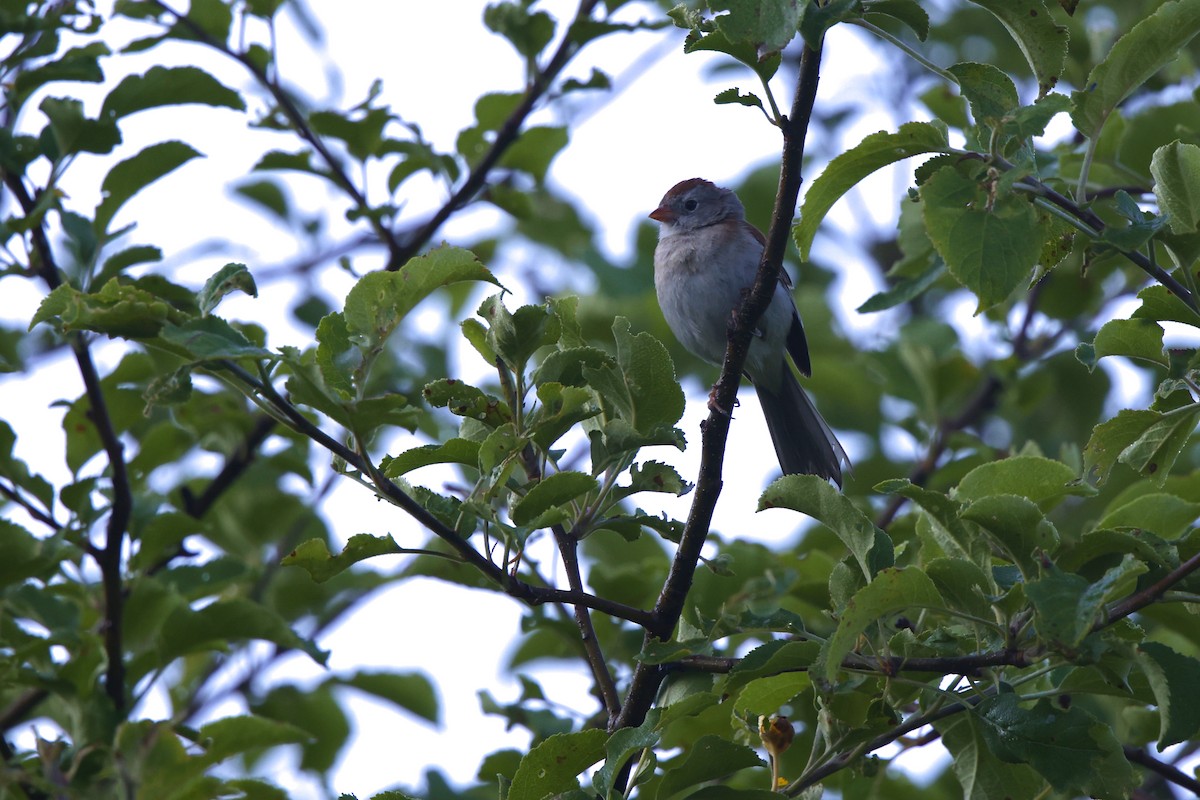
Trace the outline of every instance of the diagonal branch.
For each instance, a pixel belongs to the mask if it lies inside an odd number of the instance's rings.
[[[791,113],[782,120],[783,145],[779,183],[774,211],[756,281],[742,304],[732,317],[723,369],[714,389],[714,407],[733,408],[754,328],[771,301],[778,281],[801,186],[804,145],[818,87],[821,50],[804,45]],[[653,612],[653,625],[647,628],[647,638],[667,639],[679,621],[706,540],[722,485],[722,468],[731,417],[713,410],[702,427],[702,460],[691,509],[667,580]],[[614,727],[638,726],[651,706],[664,673],[661,666],[642,663],[636,668],[624,709]]]
[[[327,147],[324,141],[312,128],[289,93],[258,64],[249,56],[234,50],[226,43],[215,38],[186,14],[173,9],[161,0],[150,0],[154,5],[172,16],[198,40],[241,64],[272,97],[300,137],[313,147],[328,168],[335,183],[342,189],[372,226],[380,240],[385,244],[394,258],[401,245],[392,230],[370,213],[370,206],[364,194],[350,178],[340,162]]]
[[[304,416],[299,409],[283,398],[268,381],[260,381],[233,362],[221,361],[211,365],[232,376],[241,384],[261,397],[279,415],[278,419],[289,427],[312,440],[368,478],[380,496],[398,506],[424,527],[448,544],[463,561],[473,566],[510,596],[531,606],[553,603],[566,603],[583,606],[644,627],[650,626],[653,613],[588,593],[533,585],[510,574],[477,550],[454,530],[446,525],[377,469],[371,462],[324,431]]]
[[[410,235],[398,250],[393,250],[387,269],[391,271],[398,270],[424,247],[453,213],[465,206],[485,185],[488,175],[503,155],[517,140],[526,119],[579,48],[573,37],[573,30],[579,23],[589,20],[599,0],[581,0],[573,20],[556,51],[544,67],[535,74],[520,103],[512,112],[498,131],[491,145],[481,159],[474,165],[466,179],[450,198],[429,220]]]

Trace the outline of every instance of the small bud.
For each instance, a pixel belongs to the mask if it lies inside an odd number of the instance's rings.
[[[759,721],[759,733],[764,747],[771,756],[777,757],[786,751],[792,743],[795,733],[794,728],[787,717],[781,716],[772,717],[760,716]]]

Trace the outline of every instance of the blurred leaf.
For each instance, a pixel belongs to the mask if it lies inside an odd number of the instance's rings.
[[[286,648],[294,648],[306,653],[316,662],[323,665],[329,655],[313,643],[298,636],[277,613],[261,605],[245,599],[228,599],[215,602],[197,611],[182,607],[173,612],[164,626],[159,647],[159,654],[164,666],[180,656],[217,647],[226,647],[231,640],[258,639],[269,641]]]
[[[179,104],[201,104],[241,111],[246,109],[245,103],[237,92],[226,87],[206,71],[193,66],[167,67],[155,66],[142,75],[128,75],[106,96],[100,114],[100,119],[115,120],[146,109]]]
[[[391,703],[397,707],[432,723],[439,724],[440,714],[438,698],[433,684],[427,677],[419,673],[401,673],[363,670],[353,673],[352,675],[335,679],[338,684],[355,688]]]
[[[1125,98],[1184,50],[1184,46],[1200,31],[1200,4],[1194,0],[1162,3],[1158,8],[1135,25],[1116,42],[1107,56],[1092,69],[1082,89],[1071,94],[1075,105],[1071,116],[1075,126],[1085,137],[1096,138],[1111,113]]]
[[[716,736],[708,735],[698,739],[677,759],[678,765],[673,762],[666,770],[658,792],[659,798],[669,798],[692,786],[724,777],[742,769],[765,766],[764,762],[752,748]]]

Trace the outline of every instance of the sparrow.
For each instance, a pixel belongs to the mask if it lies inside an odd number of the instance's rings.
[[[745,219],[744,207],[734,192],[695,177],[672,186],[648,217],[660,223],[660,237],[653,257],[656,295],[670,329],[687,350],[709,363],[722,364],[731,314],[754,283],[766,241],[764,235]],[[843,486],[842,466],[851,466],[846,453],[797,380],[795,370],[810,377],[811,365],[805,332],[791,293],[791,279],[782,271],[773,298],[758,323],[743,370],[756,390],[783,474],[814,474]]]

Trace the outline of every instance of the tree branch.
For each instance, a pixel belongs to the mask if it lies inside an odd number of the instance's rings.
[[[490,171],[518,138],[525,120],[562,70],[579,49],[571,33],[575,25],[590,18],[599,0],[581,0],[571,25],[564,34],[559,46],[544,68],[537,72],[519,104],[504,122],[487,151],[471,170],[466,179],[447,202],[424,224],[411,234],[400,248],[394,251],[387,267],[389,271],[397,270],[422,249],[454,212],[466,205],[483,187]]]
[[[1093,633],[1113,624],[1154,603],[1173,586],[1200,568],[1200,553],[1197,553],[1170,572],[1157,582],[1113,605],[1102,618],[1093,625]]]
[[[1152,757],[1143,749],[1126,745],[1122,749],[1128,761],[1137,764],[1158,775],[1167,781],[1190,791],[1200,797],[1200,781],[1172,765]]]
[[[286,90],[247,55],[235,51],[224,42],[217,40],[185,14],[174,10],[161,0],[150,0],[153,4],[173,17],[200,41],[236,61],[249,71],[256,81],[268,91],[295,130],[318,154],[329,170],[334,181],[349,197],[370,223],[379,238],[387,247],[393,258],[400,248],[400,244],[393,231],[369,213],[371,208],[365,196],[354,183],[322,139],[309,125],[303,114]]]
[[[840,669],[858,671],[868,671],[891,677],[906,672],[923,672],[974,677],[980,676],[983,670],[1002,666],[1027,667],[1039,660],[1041,651],[1033,649],[1027,650],[1013,648],[958,656],[938,657],[910,657],[894,656],[881,658],[852,654],[843,659]],[[662,665],[667,671],[682,670],[721,674],[727,674],[742,660],[738,658],[695,655]],[[784,670],[788,672],[805,672],[808,668]]]
[[[367,477],[380,495],[412,516],[417,522],[451,546],[462,559],[473,566],[510,596],[532,606],[548,603],[564,603],[579,604],[644,627],[650,625],[653,618],[650,612],[586,593],[536,586],[509,574],[473,547],[455,531],[444,524],[356,452],[336,440],[309,420],[294,406],[282,397],[269,382],[259,381],[233,362],[222,361],[212,364],[262,396],[272,408],[280,413],[280,420],[297,432],[309,438]]]
[[[733,314],[722,372],[714,388],[714,406],[721,408],[733,408],[755,325],[772,300],[778,281],[799,194],[805,140],[817,92],[821,51],[804,45],[790,117],[784,118],[781,129],[784,136],[779,183],[771,224],[755,283],[741,305]],[[670,572],[653,612],[654,622],[647,630],[646,638],[668,639],[677,624],[689,592],[722,486],[722,468],[731,417],[713,410],[702,427],[702,461],[691,508]],[[664,673],[659,665],[638,664],[626,702],[615,727],[639,726],[652,703]]]

